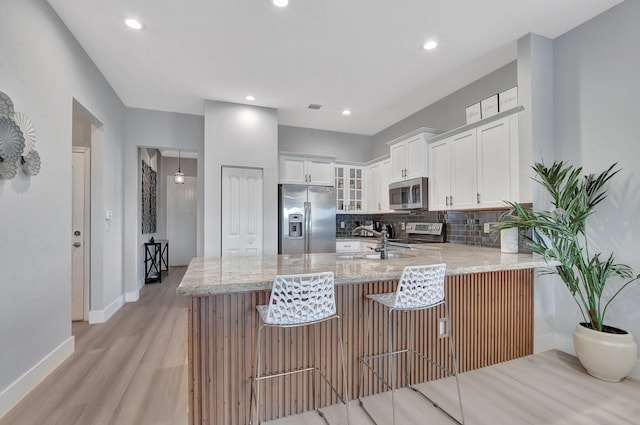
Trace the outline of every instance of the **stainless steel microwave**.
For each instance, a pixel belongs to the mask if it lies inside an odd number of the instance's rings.
[[[390,208],[396,210],[419,209],[426,209],[428,206],[428,178],[416,178],[389,184],[389,200]]]

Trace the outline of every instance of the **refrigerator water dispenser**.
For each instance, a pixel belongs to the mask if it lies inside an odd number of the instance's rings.
[[[289,228],[289,238],[302,238],[303,236],[302,232],[303,222],[303,214],[291,214],[288,216]]]

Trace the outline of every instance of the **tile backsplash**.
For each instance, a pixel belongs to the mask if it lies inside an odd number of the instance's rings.
[[[394,228],[397,237],[405,236],[403,224],[414,222],[440,222],[446,224],[446,242],[500,248],[500,233],[484,233],[484,223],[497,222],[505,210],[502,210],[470,211],[441,211],[437,212],[427,211],[412,211],[404,213],[382,214],[336,214],[336,234],[338,238],[351,236],[353,229],[359,225],[370,224],[374,221],[378,221],[382,224],[391,224]],[[521,236],[520,247],[521,251],[527,250]],[[344,228],[341,227],[344,222]]]

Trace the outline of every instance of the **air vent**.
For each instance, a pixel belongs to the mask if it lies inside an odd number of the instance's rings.
[[[309,104],[308,109],[317,110],[319,110],[322,106],[323,105],[317,104]]]

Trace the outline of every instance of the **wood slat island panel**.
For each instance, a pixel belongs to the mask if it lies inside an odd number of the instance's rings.
[[[191,424],[247,424],[249,419],[250,382],[253,375],[254,345],[256,334],[255,305],[268,303],[269,290],[223,294],[193,296],[189,317],[189,416]],[[470,370],[532,354],[533,350],[533,269],[521,269],[446,276],[446,286],[460,371]],[[283,329],[266,329],[263,355],[264,373],[289,370],[310,364],[314,350],[321,367],[337,388],[342,391],[342,378],[337,341],[337,321],[331,321],[317,325],[315,344],[312,332],[305,328]],[[397,280],[336,285],[337,310],[341,314],[348,375],[347,382],[351,399],[355,398],[360,375],[359,360],[364,353],[367,309],[366,294],[395,291]],[[263,420],[291,415],[312,409],[311,380],[306,373],[268,380],[263,386],[260,413]],[[416,313],[414,345],[437,361],[450,367],[448,339],[438,337],[438,320],[445,315],[441,307]],[[381,353],[387,350],[387,313],[376,304],[373,310],[373,337],[370,354]],[[443,375],[437,369],[416,361],[412,374],[415,383],[439,378]],[[384,390],[383,385],[370,374],[366,374],[363,388],[364,396]],[[336,403],[338,398],[324,384],[318,398],[319,406]],[[405,333],[396,332],[394,346],[405,347]],[[396,322],[398,328],[408,329],[408,316],[402,314]],[[407,363],[398,358],[398,376],[404,375]],[[380,364],[383,375],[389,374],[388,368]],[[406,379],[400,379],[399,385],[406,385]]]

